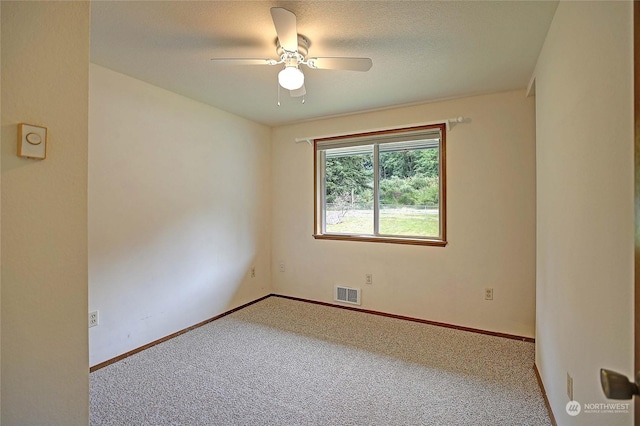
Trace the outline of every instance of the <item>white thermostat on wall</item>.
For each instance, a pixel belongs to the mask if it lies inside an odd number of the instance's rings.
[[[18,156],[35,159],[45,159],[47,150],[47,128],[24,123],[20,123],[18,126]]]

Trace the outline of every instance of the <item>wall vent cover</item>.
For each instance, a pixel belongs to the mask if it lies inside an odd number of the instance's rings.
[[[357,288],[353,288],[335,285],[334,300],[336,301],[358,305],[362,304],[361,303],[361,289]]]

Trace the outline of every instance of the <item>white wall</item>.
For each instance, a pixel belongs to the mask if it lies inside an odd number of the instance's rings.
[[[272,284],[275,293],[333,303],[333,285],[338,284],[362,288],[362,308],[498,332],[534,337],[535,287],[535,184],[534,101],[521,90],[297,124],[274,129],[272,158],[273,182],[273,223]],[[457,125],[447,135],[447,235],[449,243],[445,248],[313,239],[313,148],[305,143],[294,143],[295,138],[362,131],[389,126],[402,126],[459,116],[468,117],[471,122]],[[484,287],[494,287],[494,301],[484,301]],[[373,273],[373,286],[364,285],[365,273]],[[286,272],[278,272],[279,262],[285,262]]]
[[[2,2],[2,58],[1,62],[2,134],[1,242],[2,266],[2,365],[2,423],[8,425],[87,425],[88,419],[87,257],[87,159],[89,32],[90,15],[88,2]],[[17,125],[20,121],[48,127],[49,157],[43,161],[20,158],[16,155]]]
[[[2,332],[2,300],[1,296],[2,292],[1,277],[1,261],[0,264],[0,349],[2,346],[2,338],[1,340]],[[2,29],[2,7],[0,7],[0,71],[2,68],[2,53],[1,55],[2,47],[1,37]],[[0,413],[2,412],[2,377],[1,375],[2,367],[1,348],[0,351]],[[1,258],[1,192],[1,172],[0,175],[0,260]],[[2,97],[0,95],[0,118],[2,117],[1,102]],[[2,146],[2,133],[0,130],[0,146]],[[0,94],[2,93],[2,89],[1,78],[0,79]],[[0,148],[0,171],[1,169],[1,150]],[[0,425],[2,424],[2,417],[0,414]]]
[[[271,129],[93,64],[90,69],[89,230],[89,310],[99,310],[100,325],[90,329],[90,364],[94,365],[212,317],[220,313],[270,293],[270,130]],[[250,278],[251,266],[256,266],[256,278]]]
[[[632,425],[632,414],[581,414],[575,417],[568,416],[564,408],[569,400],[566,390],[566,373],[570,373],[574,380],[574,399],[582,404],[606,402],[599,383],[599,371],[601,367],[617,370],[633,377],[633,242],[634,228],[633,205],[633,171],[632,2],[560,2],[536,68],[537,160],[537,310],[536,363],[559,425]]]

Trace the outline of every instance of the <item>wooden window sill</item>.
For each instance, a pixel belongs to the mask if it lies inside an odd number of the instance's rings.
[[[314,239],[327,240],[356,241],[366,242],[387,243],[411,245],[415,245],[432,246],[443,247],[447,245],[447,241],[434,239],[409,238],[397,237],[382,237],[358,235],[327,234],[326,234],[313,234]]]

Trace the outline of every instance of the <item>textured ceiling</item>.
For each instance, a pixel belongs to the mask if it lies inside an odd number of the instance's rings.
[[[557,6],[557,1],[445,1],[310,1],[288,2],[258,1],[94,1],[91,5],[91,58],[92,62],[255,121],[270,125],[278,125],[302,120],[483,93],[526,88]],[[287,91],[281,90],[281,106],[277,106],[278,91],[277,74],[281,67],[264,65],[244,66],[214,64],[209,59],[216,57],[277,58],[275,47],[276,35],[270,13],[272,6],[285,7],[296,14],[298,32],[312,40],[308,56],[370,57],[374,66],[367,72],[304,69],[307,94],[303,105],[298,98],[290,98]]]

